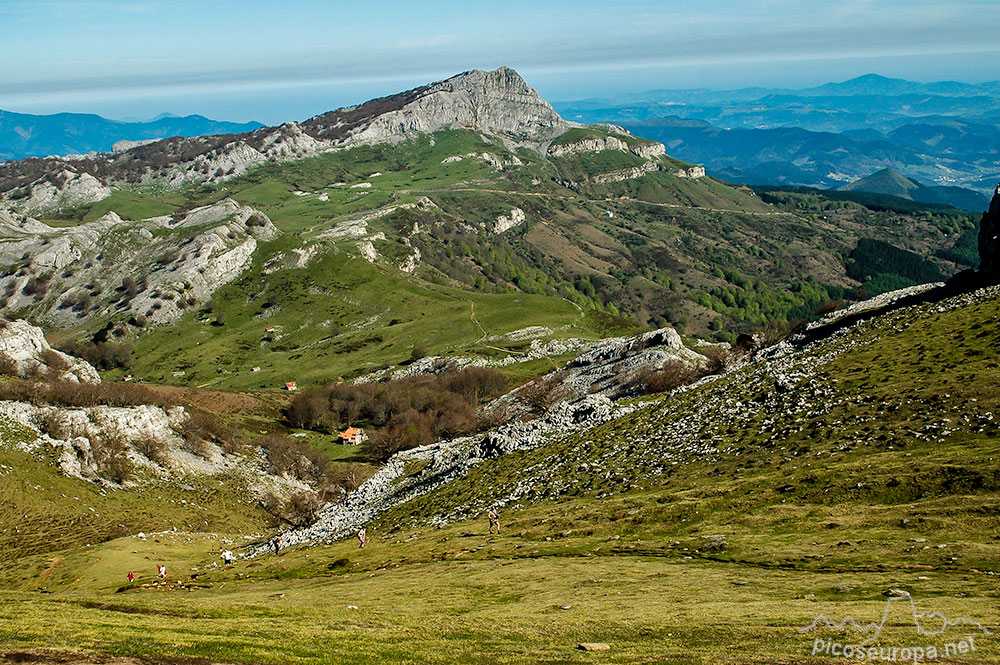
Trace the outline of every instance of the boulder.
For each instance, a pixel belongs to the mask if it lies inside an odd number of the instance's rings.
[[[580,643],[577,648],[581,650],[588,651],[605,651],[610,650],[610,645],[606,643]]]

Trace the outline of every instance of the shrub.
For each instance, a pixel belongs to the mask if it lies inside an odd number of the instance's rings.
[[[210,442],[214,442],[227,452],[234,453],[239,449],[240,443],[236,433],[213,416],[192,408],[188,413],[189,417],[180,429],[180,433],[184,441],[184,448],[195,455],[208,459],[211,454]]]
[[[69,369],[71,365],[64,355],[50,348],[40,352],[39,356],[41,360],[48,368],[50,372],[60,373]]]
[[[136,449],[150,460],[164,467],[168,466],[169,459],[168,448],[166,441],[157,437],[138,440],[133,444]]]
[[[641,394],[651,394],[665,392],[693,382],[704,375],[699,368],[682,361],[667,361],[659,369],[645,369],[632,381],[630,386],[634,392]]]
[[[11,357],[0,352],[0,375],[13,376],[18,376],[18,366],[16,361]]]
[[[69,342],[59,346],[60,351],[82,358],[99,369],[106,371],[119,368],[124,369],[130,369],[133,364],[133,348],[129,343],[105,341],[99,342],[90,341],[73,343]]]
[[[466,368],[458,371],[453,370],[434,376],[414,377],[382,383],[356,385],[331,384],[305,391],[295,396],[285,411],[286,418],[290,426],[332,432],[343,425],[364,424],[371,438],[364,451],[372,459],[385,459],[395,452],[434,441],[438,438],[459,436],[476,430],[479,425],[474,411],[479,404],[504,392],[507,384],[506,378],[498,371],[475,368]]]
[[[91,446],[99,473],[103,476],[121,484],[127,481],[132,475],[134,471],[134,465],[128,457],[129,446],[116,434],[108,433],[100,437],[91,438]]]
[[[524,385],[516,393],[531,409],[535,413],[544,413],[555,403],[566,397],[562,384],[562,373],[558,372],[550,375],[540,375]]]

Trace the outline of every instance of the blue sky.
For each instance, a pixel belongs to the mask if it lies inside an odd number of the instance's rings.
[[[95,112],[112,118],[149,117],[165,112],[274,123],[307,116],[476,68],[514,67],[548,100],[568,100],[660,88],[769,86],[803,87],[871,72],[923,81],[946,79],[979,82],[1000,78],[1000,11],[995,0],[793,0],[720,1],[716,0],[493,2],[372,2],[157,0],[0,0],[0,107],[34,114],[64,111]]]

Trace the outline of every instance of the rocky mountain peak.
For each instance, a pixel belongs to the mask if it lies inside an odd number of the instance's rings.
[[[442,81],[391,96],[372,100],[359,106],[340,109],[318,116],[303,123],[303,129],[316,138],[331,140],[339,144],[372,143],[401,140],[416,133],[463,127],[503,137],[519,143],[537,143],[546,141],[563,132],[569,126],[514,69],[502,67],[492,71],[471,70]]]

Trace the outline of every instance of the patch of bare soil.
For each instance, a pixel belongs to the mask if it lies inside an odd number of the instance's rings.
[[[197,408],[203,411],[215,414],[262,411],[273,408],[272,404],[256,396],[244,393],[176,386],[144,384],[146,388],[165,396],[172,401]]]

